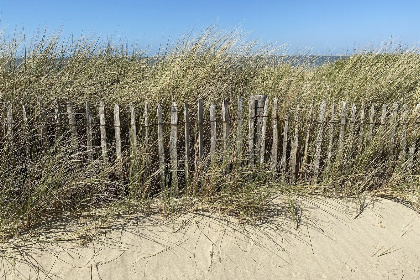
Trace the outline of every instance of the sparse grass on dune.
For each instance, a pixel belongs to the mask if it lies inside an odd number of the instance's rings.
[[[207,106],[211,102],[220,102],[224,99],[236,100],[241,95],[246,101],[250,95],[260,94],[279,98],[279,111],[300,104],[318,103],[324,99],[328,103],[344,101],[359,104],[407,104],[411,108],[420,102],[420,56],[417,50],[384,49],[357,53],[345,59],[313,68],[303,55],[298,62],[280,58],[282,47],[262,46],[254,42],[248,42],[240,31],[224,31],[212,26],[197,36],[191,35],[184,36],[174,45],[161,50],[156,57],[141,51],[131,53],[122,45],[105,43],[98,39],[80,38],[74,41],[64,40],[58,34],[35,36],[30,44],[20,35],[0,37],[0,97],[3,102],[11,101],[16,109],[23,104],[31,109],[28,121],[31,130],[36,131],[42,108],[53,109],[54,100],[103,101],[110,106],[115,103],[127,108],[130,103],[140,106],[147,101],[152,109],[159,103],[168,109],[172,102],[194,104],[201,98]],[[134,201],[146,206],[159,192],[153,184],[154,173],[146,180],[141,175],[147,163],[139,148],[139,154],[133,167],[136,175],[128,179],[128,160],[122,163],[125,169],[122,176],[113,166],[97,162],[84,166],[67,150],[71,143],[61,143],[60,149],[55,147],[43,154],[34,143],[28,160],[22,160],[26,152],[22,143],[13,147],[5,145],[0,156],[0,202],[2,209],[0,216],[0,237],[5,238],[18,233],[52,217],[58,212],[69,211],[75,213],[95,207],[100,203],[118,202],[128,198],[133,200],[128,205]],[[351,169],[344,170],[339,166],[331,171],[322,186],[300,185],[286,186],[282,180],[273,180],[271,174],[257,168],[235,168],[227,175],[225,165],[213,166],[195,179],[204,187],[197,193],[190,191],[198,184],[194,179],[183,197],[168,201],[164,209],[184,209],[182,205],[194,208],[193,201],[199,201],[211,208],[244,217],[262,218],[272,192],[292,193],[314,193],[324,188],[328,194],[359,197],[367,192],[409,200],[415,205],[420,206],[419,186],[416,182],[406,183],[404,170],[392,168],[384,169],[380,162],[373,164],[383,150],[380,141],[371,144],[364,153],[356,157]],[[419,131],[413,122],[406,125],[409,131]],[[6,127],[2,134],[3,143],[7,140]],[[17,122],[14,127],[21,129],[22,122]],[[415,174],[419,174],[419,166],[415,163]],[[407,139],[409,145],[418,139]],[[380,174],[382,181],[373,180]]]

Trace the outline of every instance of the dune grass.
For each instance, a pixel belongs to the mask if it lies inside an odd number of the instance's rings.
[[[168,108],[172,102],[195,104],[201,98],[207,106],[212,102],[220,102],[225,99],[235,100],[242,95],[246,101],[250,95],[260,94],[279,98],[279,108],[287,108],[297,104],[319,103],[322,99],[330,102],[406,104],[412,107],[420,102],[420,56],[417,50],[384,47],[376,50],[361,51],[341,60],[315,67],[306,56],[296,57],[294,61],[286,58],[286,48],[249,42],[239,30],[225,31],[212,26],[197,35],[189,34],[182,37],[174,44],[162,48],[157,55],[149,55],[145,52],[128,50],[125,45],[93,38],[64,39],[58,34],[41,33],[29,42],[23,36],[2,34],[0,38],[0,97],[3,102],[11,102],[16,109],[23,104],[31,109],[28,128],[36,134],[43,111],[53,110],[54,100],[72,100],[96,102],[103,100],[110,106],[115,103],[128,107],[131,102],[140,107],[146,100],[152,109],[159,103]],[[35,147],[27,153],[21,139],[15,139],[15,145],[3,145],[0,157],[0,238],[5,239],[29,229],[64,212],[79,213],[101,206],[111,207],[116,212],[142,208],[145,212],[159,193],[152,181],[153,173],[146,177],[141,175],[147,162],[140,146],[135,162],[130,164],[129,159],[122,163],[125,169],[133,169],[132,176],[120,175],[115,166],[98,160],[86,166],[80,163],[71,148],[67,135],[45,153]],[[273,193],[323,193],[329,195],[354,196],[362,203],[365,193],[401,198],[418,207],[420,203],[420,189],[417,181],[406,182],[404,171],[371,164],[383,150],[380,134],[374,142],[356,159],[350,169],[332,168],[327,180],[318,185],[287,185],[262,169],[238,168],[226,175],[225,166],[212,166],[205,172],[194,177],[189,190],[193,190],[199,183],[202,187],[199,192],[185,191],[181,197],[171,198],[158,206],[170,214],[203,207],[239,216],[245,219],[262,219]],[[410,144],[420,138],[416,122],[411,122],[407,129],[416,133]],[[4,124],[1,143],[7,143],[7,130]],[[294,202],[289,200],[291,212],[296,216]],[[415,175],[420,173],[419,166],[415,161]],[[22,129],[20,120],[15,126]]]

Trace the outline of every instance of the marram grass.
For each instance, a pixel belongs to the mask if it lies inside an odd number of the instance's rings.
[[[131,103],[138,105],[149,102],[150,108],[155,108],[158,103],[167,109],[172,102],[194,104],[202,98],[207,108],[211,101],[220,104],[223,99],[237,100],[240,95],[246,101],[250,95],[263,94],[271,98],[278,97],[280,110],[295,104],[316,104],[325,99],[327,103],[345,101],[358,104],[407,104],[411,108],[420,102],[420,56],[417,50],[383,49],[360,52],[335,62],[315,67],[303,56],[295,61],[287,59],[282,47],[266,46],[247,41],[243,33],[236,31],[224,31],[212,26],[200,34],[182,36],[177,43],[161,49],[157,55],[149,55],[145,52],[128,50],[124,45],[84,37],[74,40],[61,38],[58,34],[34,36],[29,44],[24,36],[2,34],[0,38],[0,99],[4,102],[12,102],[15,107],[23,105],[33,109],[30,128],[36,130],[37,117],[42,108],[53,108],[54,100],[72,100],[97,102],[103,100],[110,106],[116,103],[126,107]],[[147,161],[139,150],[134,163],[124,162],[124,166],[136,171],[130,179],[121,175],[115,166],[96,161],[88,166],[81,166],[75,155],[68,151],[70,144],[63,143],[40,155],[34,151],[31,159],[23,162],[13,147],[4,146],[1,152],[0,173],[0,202],[2,209],[0,216],[0,238],[7,238],[44,222],[62,213],[79,213],[100,206],[141,204],[146,207],[159,193],[153,189],[155,174],[149,174],[146,181],[142,175]],[[194,209],[201,205],[243,217],[261,219],[272,193],[311,193],[318,192],[359,198],[366,192],[403,199],[419,207],[420,192],[418,183],[402,183],[405,173],[373,164],[381,148],[380,143],[373,143],[366,152],[356,158],[351,169],[333,168],[320,186],[286,186],[282,180],[272,180],[272,175],[261,169],[239,168],[227,175],[225,166],[211,166],[204,174],[194,177],[181,198],[169,198],[161,208],[168,212],[181,211],[185,208]],[[379,181],[370,178],[377,178],[379,173],[385,180]],[[195,191],[198,185],[203,186],[199,192]],[[415,123],[407,129],[415,129]]]

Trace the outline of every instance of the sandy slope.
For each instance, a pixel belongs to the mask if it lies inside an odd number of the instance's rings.
[[[420,279],[420,214],[398,203],[386,200],[370,200],[362,214],[358,216],[355,202],[321,198],[299,198],[297,203],[300,209],[301,220],[297,230],[295,222],[287,217],[291,215],[280,206],[269,222],[256,226],[243,226],[233,219],[204,213],[184,215],[172,221],[156,217],[124,219],[94,241],[85,246],[77,242],[56,240],[61,236],[67,236],[71,226],[58,226],[45,235],[44,242],[38,240],[33,244],[27,243],[6,250],[4,244],[0,264],[0,279],[208,279],[291,279]]]

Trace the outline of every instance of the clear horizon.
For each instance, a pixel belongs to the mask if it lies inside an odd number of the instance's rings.
[[[118,42],[125,42],[130,45],[136,44],[139,48],[154,52],[169,42],[173,43],[185,33],[192,32],[199,33],[211,25],[217,25],[222,30],[240,29],[250,34],[246,37],[250,40],[257,40],[264,44],[286,45],[289,54],[294,54],[305,51],[318,55],[341,55],[352,54],[354,50],[369,49],[373,50],[384,44],[389,44],[413,47],[418,47],[420,40],[420,17],[416,14],[420,9],[420,2],[410,1],[269,1],[239,1],[235,0],[195,1],[159,1],[153,3],[149,1],[79,1],[56,1],[0,0],[0,30],[7,34],[23,32],[29,37],[36,33],[38,29],[43,30],[47,28],[51,34],[60,29],[63,37],[87,35],[100,38],[105,41],[109,39]]]

